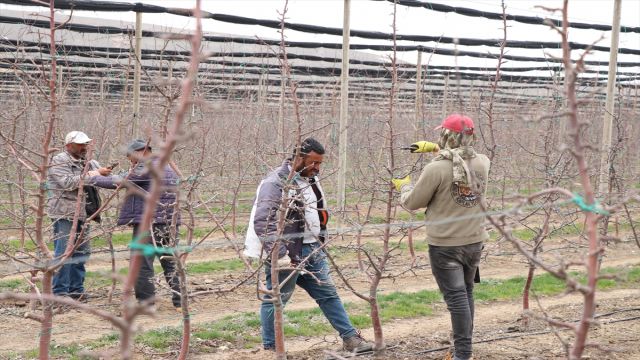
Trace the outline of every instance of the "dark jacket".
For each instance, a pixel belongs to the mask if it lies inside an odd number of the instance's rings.
[[[272,172],[262,181],[255,205],[255,212],[253,222],[255,232],[262,242],[265,254],[270,253],[277,238],[277,227],[280,205],[282,200],[283,190],[290,171],[289,166],[289,161],[285,161],[279,168]],[[283,235],[278,251],[278,256],[282,257],[288,252],[292,262],[297,263],[302,260],[302,249],[305,227],[303,196],[300,189],[295,185],[289,190]],[[324,197],[316,177],[309,180],[318,200],[317,208],[318,208],[321,225],[320,240],[324,241],[326,234],[326,226],[328,219],[328,213],[324,208]]]
[[[179,182],[179,178],[173,169],[169,165],[165,165],[162,183],[161,195],[158,202],[156,208],[153,221],[154,224],[171,224],[175,205],[177,198],[177,187]],[[145,199],[131,191],[128,190],[125,201],[121,208],[118,220],[116,225],[127,225],[140,224],[144,209]],[[131,172],[127,181],[147,193],[151,190],[152,178],[144,162],[140,161]],[[153,157],[151,160],[154,165],[158,164],[159,159]],[[180,224],[179,212],[176,225]]]

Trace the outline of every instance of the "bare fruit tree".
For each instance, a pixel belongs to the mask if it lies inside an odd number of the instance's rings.
[[[568,0],[565,0],[562,9],[562,29],[555,28],[562,38],[563,60],[565,75],[565,94],[567,101],[567,110],[557,115],[566,119],[570,141],[569,151],[574,160],[580,185],[584,195],[576,194],[565,188],[555,187],[545,189],[524,198],[516,208],[529,204],[539,198],[556,195],[548,201],[555,202],[554,198],[574,203],[581,209],[584,217],[585,235],[588,246],[587,251],[582,260],[566,261],[560,260],[559,264],[553,265],[543,260],[536,254],[537,247],[532,251],[528,250],[523,242],[514,236],[507,223],[505,215],[487,217],[500,233],[508,239],[532,264],[545,270],[565,283],[569,292],[579,292],[583,298],[582,316],[576,324],[544,317],[552,326],[571,330],[576,335],[572,344],[566,344],[569,359],[576,360],[581,358],[586,347],[597,345],[588,343],[587,336],[590,328],[594,321],[596,303],[595,298],[598,280],[605,277],[599,273],[599,260],[606,250],[602,245],[598,232],[598,221],[610,211],[600,205],[595,197],[594,190],[590,177],[587,153],[590,146],[584,136],[585,129],[589,123],[579,118],[580,101],[576,98],[576,85],[578,76],[585,68],[584,58],[589,54],[589,50],[585,51],[575,63],[571,58],[571,51],[568,35]],[[571,266],[584,267],[586,274],[586,282],[582,283],[568,271]],[[547,224],[539,234],[536,241],[540,242],[548,231]]]

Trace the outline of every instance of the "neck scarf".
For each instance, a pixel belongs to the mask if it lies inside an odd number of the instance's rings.
[[[443,129],[440,136],[439,145],[442,149],[433,161],[447,160],[452,161],[453,179],[453,183],[460,186],[469,186],[471,180],[471,176],[466,161],[475,157],[476,153],[471,145],[474,139],[474,134],[467,134],[457,133],[447,129]]]

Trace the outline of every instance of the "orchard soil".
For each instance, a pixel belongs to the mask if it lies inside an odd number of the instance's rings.
[[[512,301],[477,302],[474,338],[474,358],[486,360],[509,359],[555,359],[566,358],[563,341],[571,343],[570,331],[558,331],[554,333],[544,320],[532,319],[527,329],[522,327],[522,306],[520,298]],[[586,350],[586,359],[640,359],[640,347],[638,343],[640,331],[640,290],[635,287],[597,292],[597,314],[606,314],[593,327],[589,335],[589,343],[596,345]],[[442,359],[450,342],[450,323],[445,303],[439,302],[433,305],[433,316],[388,321],[383,324],[387,349],[374,355],[360,356],[356,359]],[[0,344],[0,358],[27,358],[26,352],[37,347],[39,326],[36,322],[23,318],[27,308],[25,303],[3,302],[0,306],[0,331],[4,340]],[[232,292],[196,296],[191,303],[191,318],[194,324],[208,323],[236,313],[258,311],[255,281],[249,281]],[[92,316],[71,309],[54,317],[53,346],[87,343],[116,332],[111,325]],[[494,243],[487,243],[486,255],[481,264],[483,279],[504,279],[526,275],[527,267],[523,260],[508,243]],[[330,359],[330,352],[349,359],[349,354],[340,351],[342,341],[333,333],[312,337],[287,337],[286,342],[289,359]],[[272,353],[261,350],[258,345],[248,348],[221,340],[217,341],[194,341],[189,359],[269,359],[274,357]],[[416,270],[384,282],[380,285],[381,294],[397,291],[409,292],[438,289],[426,263],[426,251],[419,251]],[[569,294],[531,299],[531,307],[538,316],[543,315],[541,305],[547,316],[557,320],[574,321],[581,317],[582,297],[576,294]],[[139,331],[145,331],[167,327],[180,327],[182,316],[173,309],[165,289],[159,292],[155,316],[144,316],[138,319]],[[189,277],[191,291],[232,288],[248,275],[244,271],[208,273]],[[636,266],[640,263],[640,252],[633,239],[608,246],[602,267]],[[111,305],[107,302],[108,287],[89,289],[92,295],[90,304],[115,313],[119,311],[120,283]],[[176,358],[177,343],[168,352],[162,353],[136,345],[136,359]],[[317,305],[302,291],[297,291],[286,309],[311,309]],[[233,251],[220,249],[189,258],[189,262],[235,257]],[[88,271],[107,271],[111,268],[105,258],[92,260],[88,265]],[[344,302],[358,302],[362,301],[344,288],[338,278],[333,276]],[[398,270],[407,265],[407,251],[396,259]],[[362,329],[362,336],[373,341],[372,329]],[[566,257],[578,256],[585,251],[567,250]],[[343,265],[355,273],[355,265],[352,259]],[[360,279],[355,284],[358,289],[366,290],[366,283]],[[118,260],[118,267],[127,267],[125,258]]]

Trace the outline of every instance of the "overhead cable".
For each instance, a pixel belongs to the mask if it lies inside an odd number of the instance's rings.
[[[479,46],[502,47],[502,39],[484,39],[458,38],[442,36],[396,34],[374,31],[350,30],[350,36],[368,39],[422,42],[431,42],[472,46]],[[235,15],[219,14],[202,11],[200,16],[204,19],[211,19],[222,22],[246,25],[257,25],[278,30],[282,27],[292,30],[308,33],[342,36],[343,29],[314,25],[284,22],[276,20],[257,19]],[[102,11],[134,11],[143,12],[147,4],[116,2],[118,6],[112,7],[111,2],[78,0],[60,0],[55,2],[55,7],[61,9],[68,9]],[[504,45],[509,48],[538,49],[562,49],[562,43],[557,42],[524,41],[510,40]],[[572,49],[588,49],[596,51],[610,52],[610,47],[568,42],[568,46]],[[164,8],[166,13],[183,16],[192,16],[192,9],[170,8]],[[43,3],[33,0],[0,0],[2,2],[15,4],[47,6]],[[619,48],[617,53],[640,55],[640,49]],[[151,12],[158,13],[162,7],[152,5]],[[61,27],[66,29],[67,25],[61,24]],[[109,27],[101,27],[106,31]],[[44,22],[48,25],[48,21],[39,20]]]
[[[419,51],[441,55],[454,56],[465,56],[483,58],[497,59],[501,56],[496,54],[437,48],[418,45],[400,45],[396,46],[372,44],[350,44],[349,48],[353,50],[400,51]],[[84,24],[66,23],[63,28],[70,31],[85,33],[120,34],[133,34],[133,29],[108,26],[96,26]],[[273,40],[226,36],[203,36],[204,41],[220,43],[233,43],[258,45],[281,46],[281,41]],[[283,44],[290,48],[314,48],[342,49],[342,43],[298,42],[288,41]],[[49,28],[49,22],[35,19],[27,19],[4,16],[0,16],[0,23],[23,24],[41,28]],[[563,63],[561,58],[530,57],[505,54],[501,58],[506,60],[551,63]],[[142,30],[142,37],[166,38],[168,33],[148,31]],[[585,60],[585,65],[608,66],[608,61],[599,61]],[[640,66],[640,62],[618,62],[617,67],[631,67]]]
[[[503,20],[503,15],[505,19],[522,23],[536,25],[546,25],[551,24],[557,27],[562,27],[562,20],[545,18],[530,16],[496,13],[473,9],[468,8],[451,6],[437,3],[412,0],[372,0],[375,1],[386,1],[400,5],[412,7],[422,7],[429,10],[440,12],[451,12],[470,17],[480,17],[495,20]],[[568,27],[580,29],[589,29],[607,31],[612,31],[612,25],[583,23],[579,22],[569,22]],[[640,27],[621,26],[620,31],[624,33],[640,33]]]
[[[121,56],[128,58],[131,54],[131,48],[83,46],[85,45],[61,45],[56,48],[59,55],[76,56],[114,60]],[[0,39],[0,52],[19,52],[29,53],[40,52],[46,54],[50,53],[50,44],[28,41],[4,40]],[[185,51],[141,49],[141,60],[157,60],[190,62],[190,51]],[[281,59],[281,54],[272,52],[256,53],[234,52],[216,52],[207,56],[207,61],[218,58],[231,59],[239,58],[264,59]],[[449,66],[422,64],[423,71],[432,70],[445,70],[452,71],[457,70],[486,71],[495,72],[495,67],[453,66]],[[560,66],[539,66],[535,67],[501,67],[500,72],[520,72],[537,71],[560,72],[564,69]],[[303,54],[287,53],[287,57],[290,61],[295,59],[336,64],[340,64],[340,59]],[[373,61],[366,61],[351,59],[349,64],[382,67],[392,66],[389,62]],[[416,69],[414,64],[396,64],[396,68],[403,69]],[[609,74],[606,70],[594,70],[586,69],[583,73]],[[617,72],[618,75],[639,75],[634,72]],[[247,62],[243,65],[261,65],[254,62]],[[269,64],[262,64],[266,67],[273,66]],[[9,44],[9,46],[2,45]]]

